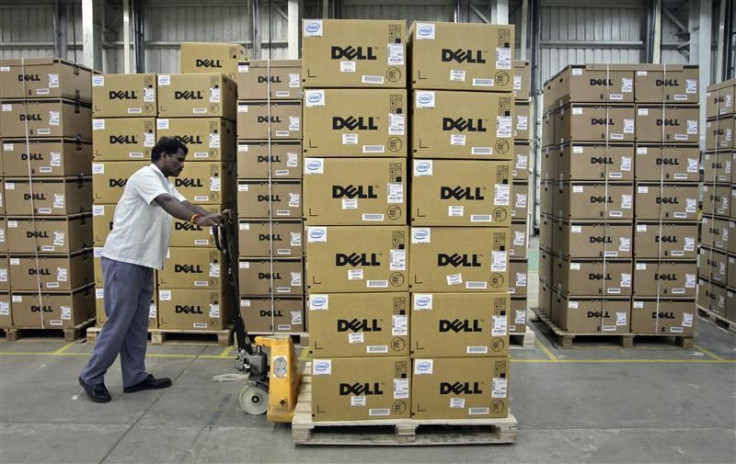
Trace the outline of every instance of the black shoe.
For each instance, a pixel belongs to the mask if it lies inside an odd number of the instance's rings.
[[[78,381],[85,391],[87,395],[93,402],[102,403],[106,403],[111,401],[111,396],[104,383],[94,384],[96,385],[90,385],[83,381],[82,377],[79,377]]]
[[[124,387],[124,393],[131,393],[147,389],[161,389],[169,387],[172,385],[172,381],[168,378],[154,378],[150,373],[147,378],[135,385],[128,387]]]

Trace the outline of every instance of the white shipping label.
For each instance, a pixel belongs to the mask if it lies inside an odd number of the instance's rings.
[[[526,310],[516,310],[515,313],[515,324],[525,324],[526,322]]]
[[[72,311],[70,306],[62,306],[60,307],[61,311],[61,319],[64,320],[71,320]]]
[[[143,91],[143,101],[149,103],[154,102],[155,100],[155,89],[153,88],[144,88]]]
[[[219,304],[210,304],[209,307],[209,317],[212,318],[219,318],[220,316],[220,308]]]
[[[577,301],[569,301],[568,304],[568,309],[578,309],[579,307],[579,302]]]
[[[325,98],[325,90],[305,90],[304,97],[305,103],[307,107],[315,107],[320,106],[324,107],[326,103]]]
[[[155,135],[151,132],[146,132],[148,133],[144,133],[144,139],[143,146],[149,148],[155,146]],[[219,140],[218,139],[218,144],[219,144]],[[218,146],[217,148],[219,148],[219,145]]]
[[[301,78],[299,73],[289,73],[289,87],[292,88],[299,88],[301,85]]]
[[[403,136],[405,133],[405,114],[399,114],[389,113],[389,126],[388,131],[389,135],[396,135]]]
[[[453,286],[462,284],[463,280],[462,279],[462,274],[454,274],[450,275],[446,275],[446,281],[448,286]]]
[[[66,282],[68,279],[68,269],[66,268],[61,267],[57,267],[57,278],[56,280],[60,282]]]
[[[218,278],[220,275],[220,268],[218,263],[209,263],[209,277]]]
[[[621,273],[620,284],[622,288],[631,288],[632,280],[632,274],[630,273]]]
[[[340,64],[340,72],[345,73],[355,73],[357,68],[357,63],[352,61],[341,61]]]
[[[349,333],[348,336],[348,343],[353,344],[361,344],[365,342],[364,334],[363,332],[359,332],[357,333]]]
[[[63,209],[65,206],[65,195],[63,194],[54,194],[54,202],[53,207],[57,209]]]
[[[221,91],[219,87],[217,88],[211,88],[209,89],[210,95],[209,99],[210,103],[219,103],[221,100]]]
[[[582,233],[583,229],[583,227],[578,225],[573,225],[570,230],[572,234],[573,233]]]
[[[451,69],[450,72],[449,77],[450,81],[459,82],[464,82],[466,79],[466,72],[463,70],[459,70]]]
[[[424,108],[435,108],[435,91],[416,91],[416,100],[415,105],[417,109]]]
[[[209,188],[211,192],[220,192],[221,190],[221,178],[219,177],[210,177],[210,186]]]
[[[627,321],[627,313],[625,312],[616,312],[616,325],[619,326],[625,326],[628,324]]]
[[[0,268],[0,282],[8,282],[8,269],[6,269]]]
[[[498,316],[494,315],[492,319],[493,321],[492,336],[496,337],[505,336],[507,335],[507,316],[505,315]]]
[[[692,327],[693,325],[693,313],[689,313],[685,312],[683,315],[682,326],[685,327]]]
[[[514,238],[513,242],[514,246],[523,246],[525,243],[526,239],[526,235],[525,231],[515,231]]]
[[[517,130],[527,130],[528,128],[528,116],[524,115],[517,115],[517,122],[516,126]]]
[[[300,272],[291,272],[290,275],[290,285],[293,287],[298,287],[302,285],[302,273]]]
[[[218,133],[210,133],[209,136],[209,148],[220,148],[220,134]]]
[[[388,43],[387,46],[387,64],[390,66],[401,66],[405,64],[404,49],[404,43]]]
[[[687,120],[687,134],[690,135],[698,135],[698,120]]]
[[[683,248],[684,251],[689,251],[691,252],[695,250],[695,237],[685,237],[685,244]]]
[[[362,148],[362,152],[365,153],[384,153],[386,148],[382,145],[364,145]]]
[[[432,310],[433,300],[433,294],[414,294],[414,303],[413,310]]]
[[[527,273],[525,272],[521,272],[516,274],[516,287],[526,287],[527,285]]]
[[[291,324],[294,325],[301,325],[303,322],[302,315],[301,311],[291,311]]]
[[[367,280],[366,283],[366,287],[369,288],[388,288],[388,280]],[[387,352],[387,348],[386,346],[386,351],[384,352]]]
[[[388,183],[387,193],[388,191],[387,199],[387,203],[391,204],[402,203],[404,202],[404,187],[402,183]]]
[[[633,205],[633,195],[622,194],[621,197],[621,205],[622,209],[632,209]]]
[[[9,316],[10,314],[10,305],[8,302],[4,301],[0,301],[0,316]]]
[[[510,184],[495,184],[494,191],[494,204],[498,206],[508,206],[510,201]],[[518,207],[525,207],[526,201],[526,195],[524,195],[524,205]],[[517,193],[517,207],[519,199]]]
[[[297,247],[301,246],[301,233],[297,232],[290,232],[290,246],[293,247]]]
[[[352,281],[355,280],[364,280],[364,274],[362,269],[354,269],[352,270],[348,270],[347,275],[348,280]]]
[[[54,246],[56,246],[63,247],[65,243],[65,233],[63,232],[58,231],[54,231]]]
[[[508,382],[506,378],[502,378],[494,377],[493,381],[492,394],[492,398],[507,398],[507,390]]]
[[[362,221],[367,222],[383,222],[385,218],[384,214],[380,213],[364,213],[362,216]]]
[[[401,271],[406,270],[406,250],[402,249],[391,249],[390,252],[390,271]]]
[[[495,251],[495,249],[492,253],[492,259],[491,272],[505,272],[507,269],[507,251]]]
[[[435,40],[435,24],[431,23],[417,23],[415,27],[415,38],[418,40]]]
[[[394,388],[393,399],[408,399],[410,396],[410,386],[408,377],[401,379],[394,379]]]
[[[58,111],[49,111],[49,125],[54,126],[59,126],[60,124],[60,112]]]
[[[300,117],[298,116],[289,116],[289,124],[288,129],[290,132],[294,132],[294,131],[298,132],[300,129]]]
[[[699,170],[699,163],[697,158],[688,158],[687,163],[687,172],[690,173],[697,173]]]
[[[516,164],[516,168],[519,169],[527,169],[528,165],[528,155],[518,154],[516,156],[517,159]]]
[[[696,94],[697,92],[697,80],[693,79],[686,79],[686,93],[689,94]]]
[[[692,213],[692,214],[696,213],[697,209],[697,202],[698,202],[697,198],[687,198],[686,201],[686,213]]]
[[[622,78],[622,84],[621,88],[622,92],[626,93],[630,93],[633,92],[633,79],[631,78]]]
[[[513,136],[513,120],[511,116],[497,116],[497,125],[496,136],[499,138],[508,138]]]
[[[348,134],[342,134],[342,144],[345,145],[357,145],[359,142],[359,138],[358,134],[350,133],[346,133]]]
[[[626,134],[633,134],[635,130],[635,120],[633,119],[625,119],[627,118],[623,119],[624,127],[623,132]]]
[[[289,208],[298,208],[300,204],[300,194],[298,193],[289,193],[289,199],[288,204]]]
[[[465,407],[465,399],[463,398],[456,398],[452,397],[454,398],[450,398],[450,402],[449,407],[452,409],[464,409]]]
[[[359,207],[357,198],[344,198],[346,199],[342,199],[342,209],[345,210],[355,210]]]
[[[515,198],[516,199],[515,204],[515,208],[526,208],[527,204],[527,194],[525,193],[516,193]]]
[[[514,75],[514,82],[513,87],[515,91],[521,90],[522,86],[522,76],[520,75]]]
[[[571,262],[569,266],[569,269],[572,270],[581,270],[581,263]]]
[[[392,336],[404,336],[408,335],[408,316],[404,315],[392,315]]]
[[[491,78],[473,78],[472,81],[472,85],[475,87],[493,87],[495,83],[495,80]]]
[[[511,48],[505,47],[496,47],[496,68],[502,70],[510,70],[513,64],[512,59],[512,53]]]
[[[630,252],[631,248],[631,238],[627,237],[620,237],[619,240],[619,251],[622,252]]]
[[[363,75],[361,81],[362,83],[367,84],[371,84],[382,85],[384,82],[384,78],[383,76],[373,75]]]
[[[466,137],[465,135],[457,134],[450,134],[450,144],[454,146],[465,146],[466,144]]]
[[[687,274],[685,275],[686,281],[685,288],[695,288],[696,286],[696,278],[697,278],[696,274]]]
[[[474,155],[489,155],[489,156],[493,154],[493,148],[491,147],[471,147],[471,154]]]
[[[572,114],[575,115],[583,115],[584,109],[581,107],[573,107],[572,110]]]
[[[622,156],[621,161],[621,170],[624,171],[630,172],[632,169],[632,157],[624,156]]]

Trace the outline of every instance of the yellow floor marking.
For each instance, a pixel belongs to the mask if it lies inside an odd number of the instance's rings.
[[[717,355],[697,344],[693,343],[693,347],[701,351],[715,360],[723,360],[725,359]]]
[[[230,355],[234,347],[235,346],[229,346],[223,350],[219,357],[224,358],[230,357]]]
[[[53,353],[55,354],[59,354],[64,352],[69,349],[76,344],[74,343],[68,343],[68,344],[60,348]]]
[[[550,349],[545,346],[540,340],[539,338],[535,338],[535,344],[548,356],[551,361],[556,362],[558,361],[558,358],[552,353]]]

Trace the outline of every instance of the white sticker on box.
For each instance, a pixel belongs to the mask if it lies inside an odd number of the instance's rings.
[[[340,72],[345,73],[355,73],[357,68],[357,63],[352,61],[340,61]]]
[[[433,302],[433,294],[414,294],[414,303],[413,310],[432,310]]]
[[[159,75],[158,78],[158,85],[161,86],[169,86],[171,83],[171,76],[169,75]]]
[[[400,379],[394,379],[394,386],[393,399],[409,399],[410,395],[410,386],[408,378],[402,378]]]
[[[13,105],[9,104],[1,104],[2,112],[12,112],[13,110]]]
[[[688,136],[685,134],[675,134],[674,138],[678,141],[686,141],[688,140]]]
[[[144,147],[150,148],[154,146],[155,146],[155,138],[154,134],[150,132],[146,132],[145,134],[144,132],[144,141],[143,143]],[[218,139],[218,144],[219,144],[219,140]],[[141,156],[142,158],[142,154],[141,152]],[[218,146],[217,148],[219,148],[219,145]]]
[[[383,222],[385,217],[384,214],[380,213],[364,213],[362,216],[362,220],[365,222]]]
[[[325,375],[331,375],[331,360],[324,360],[314,359],[312,366],[312,376]]]
[[[696,94],[697,92],[697,80],[693,79],[686,79],[686,93],[689,94]]]
[[[390,66],[402,66],[405,64],[404,49],[404,43],[387,43],[387,64]]]
[[[209,91],[210,95],[209,98],[209,102],[212,103],[219,103],[221,100],[221,91],[219,87],[214,87],[216,88],[210,88]]]
[[[451,69],[449,75],[449,79],[450,81],[459,82],[464,82],[466,79],[466,74],[465,70],[461,70]]]
[[[494,187],[494,204],[497,206],[508,206],[510,201],[510,184],[500,184],[496,183]],[[524,195],[523,206],[519,206],[519,198],[517,193],[517,207],[524,207],[526,203],[526,195]]]
[[[685,312],[684,314],[683,312],[683,317],[682,326],[685,327],[692,327],[693,325],[693,313],[689,313]]]
[[[390,249],[390,271],[397,271],[406,270],[406,250],[402,249]]]
[[[104,86],[105,84],[105,76],[103,75],[94,75],[96,76],[92,76],[92,85],[93,87],[97,87]]]
[[[696,274],[687,274],[685,275],[686,281],[685,287],[688,288],[695,288],[696,286]]]
[[[581,270],[581,263],[573,262],[571,262],[569,266],[569,269],[572,270]]]
[[[60,112],[58,111],[49,111],[49,125],[54,126],[59,126],[60,124]]]
[[[304,175],[320,175],[324,174],[324,158],[304,158]]]
[[[354,269],[352,270],[348,270],[347,275],[348,280],[364,280],[364,273],[362,269]]]
[[[626,156],[622,156],[621,161],[621,170],[624,171],[630,172],[632,169],[632,165],[633,165],[632,161],[632,157]]]
[[[57,278],[56,280],[60,282],[66,282],[68,278],[68,269],[63,267],[57,267]]]
[[[212,318],[219,318],[220,316],[220,308],[219,304],[210,304],[209,307],[209,317]]]
[[[291,324],[294,325],[301,325],[303,321],[302,320],[302,316],[301,311],[291,311]]]
[[[619,251],[622,252],[630,252],[631,248],[631,238],[625,237],[620,237],[619,240]]]
[[[54,241],[53,239],[54,246],[63,247],[65,244],[65,233],[63,232],[58,231],[54,231]]]
[[[492,336],[496,337],[505,336],[507,335],[507,315],[499,315],[501,316],[494,315],[492,318],[493,325],[492,330]]]
[[[0,316],[6,316],[10,315],[10,305],[7,301],[3,301],[1,302],[0,303]]]
[[[647,155],[648,153],[648,147],[637,147],[637,155]]]
[[[527,204],[527,194],[525,193],[516,193],[515,197],[516,199],[514,208],[526,208]]]
[[[527,310],[524,309],[520,310],[516,310],[515,313],[515,324],[525,324],[526,322],[526,311]]]
[[[471,290],[483,290],[487,289],[488,285],[487,282],[481,281],[467,281],[465,284],[465,288]]]
[[[465,135],[457,134],[450,134],[450,144],[454,146],[465,146],[466,144],[466,137]]]
[[[647,225],[638,224],[637,227],[637,232],[647,232],[648,228]]]
[[[448,286],[453,286],[462,284],[463,280],[462,279],[462,274],[454,274],[450,275],[446,275],[446,281]]]
[[[65,206],[65,195],[63,194],[54,194],[54,198],[53,207],[57,209],[63,209]]]
[[[298,132],[300,129],[300,117],[298,116],[289,116],[289,123],[288,130],[291,132]]]
[[[386,148],[382,145],[364,145],[362,148],[362,152],[366,154],[375,153],[384,153]]]
[[[150,103],[155,101],[155,90],[156,89],[147,87],[143,89],[143,101],[147,103]]]
[[[515,231],[514,235],[514,239],[513,242],[514,246],[522,246],[525,244],[526,238],[526,232],[524,231]]]
[[[580,185],[573,185],[573,193],[584,193],[584,186]]]
[[[320,106],[323,107],[326,105],[325,92],[324,90],[305,90],[305,103],[307,107],[316,107]]]
[[[416,101],[415,105],[417,109],[424,108],[435,108],[435,91],[416,91]]]
[[[631,78],[622,78],[622,86],[621,88],[623,93],[629,93],[633,92],[633,79]]]
[[[414,166],[413,173],[415,177],[427,177],[433,175],[433,160],[414,160]]]
[[[574,225],[572,226],[571,227],[571,233],[582,233],[583,229],[583,227],[578,225]]]
[[[508,382],[506,378],[494,377],[492,387],[492,398],[507,398],[507,392]]]
[[[354,210],[358,209],[358,199],[356,198],[344,198],[346,199],[342,199],[342,209],[345,210]]]
[[[287,153],[287,167],[292,168],[296,168],[298,165],[298,154],[296,153]]]
[[[512,67],[512,52],[511,48],[507,47],[496,47],[496,68],[502,70],[510,70]]]
[[[6,269],[0,269],[0,282],[8,282],[8,270]]]
[[[636,270],[643,270],[643,271],[647,270],[647,264],[645,263],[636,263]]]
[[[384,84],[384,78],[383,76],[375,75],[363,75],[361,81],[362,83],[367,84],[373,84],[380,85]]]
[[[210,180],[209,185],[210,183],[209,190],[212,192],[220,192],[221,190],[221,178],[217,177],[210,177]]]
[[[302,285],[302,273],[300,272],[290,272],[290,285],[293,287],[298,287]]]
[[[349,333],[348,336],[348,343],[351,344],[361,344],[365,342],[365,338],[363,333],[361,332],[357,332],[359,333]]]
[[[631,288],[632,280],[632,274],[630,273],[621,273],[620,284],[622,288]]]
[[[289,197],[288,206],[291,208],[298,208],[300,204],[300,194],[298,193],[289,193]]]
[[[508,138],[513,136],[513,118],[510,116],[497,116],[497,125],[496,136],[499,138]]]
[[[691,252],[695,250],[695,237],[685,237],[685,244],[683,250],[685,251],[689,251]]]
[[[388,288],[388,280],[367,280],[366,283],[366,287],[369,288]]]
[[[623,132],[626,134],[633,134],[635,130],[635,120],[633,119],[625,119],[627,118],[623,119],[624,127]]]
[[[692,214],[696,213],[697,209],[697,204],[698,200],[695,198],[687,198],[686,201],[686,213],[692,213]]]
[[[507,269],[507,251],[498,251],[494,250],[492,253],[492,259],[491,272],[505,272]]]
[[[169,119],[157,119],[157,130],[168,130],[169,128]]]
[[[404,203],[404,188],[402,183],[388,183],[387,192],[387,203],[391,204]]]
[[[404,336],[408,335],[408,316],[404,315],[392,315],[392,336]]]
[[[686,131],[688,135],[698,135],[698,120],[687,120],[687,131]]]
[[[389,126],[388,131],[389,135],[396,135],[403,136],[405,133],[405,115],[401,114],[389,113]]]
[[[527,130],[528,128],[528,116],[524,115],[517,115],[517,122],[516,126],[517,130]]]
[[[621,205],[622,209],[631,209],[633,205],[633,195],[623,194],[621,196]]]
[[[627,319],[627,313],[625,312],[616,312],[616,325],[619,326],[625,326],[628,324]]]
[[[525,272],[517,272],[516,275],[516,287],[526,287],[527,285],[527,273]]]
[[[299,73],[289,73],[289,87],[292,88],[299,88],[301,85],[301,78]]]
[[[359,142],[359,138],[358,134],[350,133],[346,133],[348,134],[342,134],[342,144],[345,145],[357,145]]]
[[[450,400],[449,407],[452,409],[464,409],[465,407],[465,399],[463,398],[456,398],[454,397],[449,399]]]
[[[327,227],[322,227],[308,226],[307,229],[308,239],[308,243],[327,243]]]
[[[623,140],[624,138],[624,134],[612,133],[610,135],[610,139],[613,140]]]
[[[472,85],[476,87],[493,87],[495,83],[494,79],[490,78],[473,78],[472,81]]]
[[[517,154],[516,157],[517,161],[516,162],[516,168],[519,169],[527,169],[528,165],[528,155],[522,154]]]
[[[513,83],[514,81],[513,87],[515,91],[521,90],[522,86],[522,76],[520,75],[514,75],[514,78]]]

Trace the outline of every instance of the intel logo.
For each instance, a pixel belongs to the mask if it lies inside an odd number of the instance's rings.
[[[321,27],[321,24],[319,23],[308,23],[306,26],[306,31],[310,33],[314,33],[319,31]]]
[[[421,173],[428,172],[430,168],[430,163],[426,162],[423,162],[416,164],[415,169],[416,167],[416,171]]]
[[[418,102],[421,104],[428,104],[432,102],[433,96],[430,94],[420,94],[418,98]]]
[[[313,298],[311,301],[313,307],[323,307],[326,303],[326,298],[322,297],[316,297],[318,298]]]
[[[316,362],[314,365],[314,371],[317,372],[325,372],[329,371],[330,365],[330,363],[325,361],[319,361],[321,362]]]
[[[419,240],[423,240],[427,238],[428,236],[428,231],[424,230],[416,230],[413,235],[415,239]]]
[[[314,229],[310,230],[310,237],[314,239],[318,239],[322,238],[325,234],[325,230],[320,228],[318,229]]]
[[[422,361],[424,362],[419,362],[416,366],[416,370],[420,372],[426,372],[430,370],[431,368],[431,363],[426,361]]]
[[[313,103],[317,103],[321,101],[322,99],[322,94],[318,92],[314,92],[316,93],[310,93],[308,97],[308,102]]]
[[[433,28],[430,26],[422,26],[424,27],[420,27],[417,32],[419,36],[428,36],[432,34]]]
[[[416,305],[419,307],[424,307],[428,306],[430,301],[429,297],[421,297],[416,300]]]
[[[317,161],[310,161],[307,165],[307,169],[311,171],[318,170],[321,166],[321,162]]]

